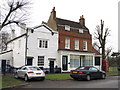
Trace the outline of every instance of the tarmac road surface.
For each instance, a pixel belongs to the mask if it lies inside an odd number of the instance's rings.
[[[68,80],[54,81],[49,80],[39,81],[33,81],[27,82],[30,84],[21,88],[120,88],[118,87],[119,85],[118,80],[118,76],[109,76],[107,77],[105,78],[107,79],[100,79],[88,81],[76,81],[72,79],[73,80]]]

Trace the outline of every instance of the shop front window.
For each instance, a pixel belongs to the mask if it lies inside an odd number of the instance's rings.
[[[83,60],[83,66],[93,66],[93,56],[85,56]]]
[[[75,68],[79,67],[81,62],[80,61],[80,56],[75,55],[71,55],[70,58],[70,66],[71,68]]]

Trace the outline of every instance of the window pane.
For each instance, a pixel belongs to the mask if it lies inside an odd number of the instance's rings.
[[[79,29],[79,33],[83,33],[83,29]]]
[[[93,66],[93,56],[85,56],[84,60],[83,61],[83,66]]]
[[[39,48],[48,48],[48,40],[39,40]]]
[[[45,41],[45,48],[49,47],[48,46],[48,41]]]
[[[83,44],[83,50],[87,50],[87,41],[84,41]]]
[[[74,60],[72,59],[70,59],[70,67],[73,68],[74,68]]]
[[[42,70],[40,68],[36,67],[29,67],[30,70]]]
[[[66,25],[65,26],[65,30],[71,31],[70,30],[70,26]]]
[[[38,66],[43,65],[44,65],[44,56],[38,56]]]
[[[70,49],[70,39],[65,39],[65,47],[66,49]]]
[[[93,68],[88,69],[91,71],[97,71],[99,69],[93,67]]]
[[[43,49],[45,46],[45,41],[43,39]]]
[[[39,42],[39,46],[41,49],[42,45],[42,40],[40,40]]]
[[[75,50],[79,50],[79,40],[75,40]]]
[[[80,60],[76,59],[70,59],[70,67],[72,68],[76,68],[80,66]]]
[[[76,68],[80,66],[80,60],[74,60],[74,68]]]
[[[100,57],[95,57],[95,65],[100,65]]]

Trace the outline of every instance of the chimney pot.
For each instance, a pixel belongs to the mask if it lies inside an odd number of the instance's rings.
[[[21,35],[27,32],[25,30],[26,28],[26,24],[24,23],[20,23],[21,31],[20,33]]]
[[[82,17],[83,18],[84,18],[83,14]]]
[[[79,21],[82,26],[85,26],[85,20],[83,15],[81,16],[80,17]]]
[[[54,21],[56,18],[56,13],[55,8],[54,6],[51,13],[53,16]]]
[[[53,7],[53,11],[55,11],[55,7]]]

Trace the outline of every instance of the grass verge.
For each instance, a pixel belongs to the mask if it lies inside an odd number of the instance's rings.
[[[119,75],[120,73],[120,71],[118,71],[118,67],[109,67],[109,72],[106,73],[109,75]]]
[[[71,78],[69,73],[65,73],[63,74],[48,74],[46,75],[46,79],[58,80],[71,79],[73,78]]]
[[[10,86],[20,85],[25,83],[25,82],[19,79],[15,79],[14,77],[8,77],[4,76],[3,78],[2,76],[2,88],[6,88]]]
[[[64,73],[62,74],[46,74],[46,79],[57,80],[71,79],[73,78],[71,78],[69,73]],[[109,70],[109,72],[105,72],[108,74],[106,75],[120,75],[120,71],[119,72],[117,67],[110,67]],[[118,74],[118,73],[119,73],[119,74]]]

